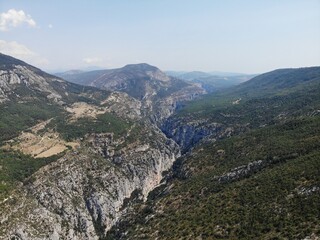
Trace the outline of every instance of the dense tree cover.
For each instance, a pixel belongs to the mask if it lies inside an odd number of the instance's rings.
[[[9,102],[1,105],[0,108],[1,115],[0,116],[0,145],[5,140],[11,139],[19,134],[23,130],[35,125],[40,121],[44,121],[60,114],[61,110],[56,106],[48,104],[42,101],[36,101],[31,102],[25,102],[21,103],[13,102]]]
[[[54,119],[49,123],[48,127],[56,130],[65,140],[70,141],[83,137],[87,134],[96,133],[102,133],[107,132],[114,133],[114,136],[117,137],[123,134],[128,130],[132,123],[126,120],[117,117],[110,113],[106,113],[104,114],[98,115],[96,119],[84,117],[71,122],[69,121],[67,116],[61,116]]]
[[[11,151],[0,149],[0,165],[1,169],[0,180],[0,200],[4,199],[4,198],[8,197],[9,193],[20,183],[24,182],[36,171],[41,167],[61,157],[64,153],[59,154],[51,157],[45,158],[38,158],[36,159],[30,156],[17,151]]]
[[[153,191],[145,204],[137,204],[132,207],[135,214],[128,214],[125,219],[111,230],[106,239],[122,238],[142,239],[303,239],[308,236],[320,234],[320,112],[320,101],[319,68],[295,70],[289,69],[269,73],[243,86],[219,93],[206,96],[202,99],[188,104],[176,115],[172,117],[183,123],[200,121],[204,120],[208,123],[220,123],[226,128],[233,128],[233,134],[226,138],[215,141],[200,143],[192,152],[177,160],[166,184]],[[248,169],[249,164],[257,164],[258,160],[260,165],[241,175],[239,169]]]
[[[189,103],[180,114],[196,113],[201,115],[205,115],[213,113],[218,109],[229,107],[230,108],[239,109],[243,108],[247,113],[250,109],[245,108],[248,101],[254,104],[254,101],[276,101],[285,102],[290,98],[290,102],[284,103],[289,107],[293,109],[298,107],[302,108],[297,104],[302,104],[301,99],[311,100],[315,104],[319,104],[320,86],[319,87],[320,77],[320,67],[313,68],[291,69],[278,70],[268,73],[260,75],[246,82],[235,87],[218,93],[206,95],[202,99]],[[239,104],[233,105],[232,103],[240,99]],[[294,100],[297,96],[298,101]]]
[[[174,186],[169,192],[161,189],[152,193],[155,196],[160,193],[159,197],[151,197],[144,207],[139,207],[138,217],[125,221],[121,227],[133,238],[146,239],[152,239],[157,236],[161,239],[195,239],[199,236],[203,239],[301,239],[314,233],[319,235],[320,193],[320,117],[307,117],[291,120],[283,124],[258,129],[211,144],[203,145],[194,150],[192,156],[186,157],[176,163],[181,165],[175,169],[181,172],[176,172],[176,177],[169,184]],[[262,168],[250,174],[239,179],[226,182],[218,182],[217,177],[229,172],[233,169],[261,159],[264,164]],[[117,231],[113,231],[109,234],[111,238],[117,236]]]

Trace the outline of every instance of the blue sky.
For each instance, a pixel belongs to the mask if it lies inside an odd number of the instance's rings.
[[[320,66],[320,0],[177,0],[67,0],[44,1],[40,0],[0,0],[0,52],[15,56],[43,69],[50,71],[85,68],[92,66],[107,68],[117,68],[129,63],[147,62],[164,70],[181,70],[222,71],[252,73],[260,73],[279,68],[313,66]]]

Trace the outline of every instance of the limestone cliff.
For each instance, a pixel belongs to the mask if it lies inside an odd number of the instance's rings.
[[[55,162],[41,169],[13,193],[7,201],[2,204],[1,219],[1,236],[20,239],[97,239],[105,234],[118,220],[126,209],[126,204],[130,198],[145,199],[150,191],[159,184],[162,178],[162,173],[170,168],[175,160],[180,154],[179,147],[172,140],[168,140],[161,132],[154,128],[142,128],[145,137],[131,141],[122,139],[114,139],[112,134],[92,134],[87,136],[77,151],[70,152]],[[131,139],[128,134],[125,139]]]
[[[125,73],[117,71],[113,72],[114,81],[122,86],[125,80],[127,88],[121,92],[110,92],[68,83],[18,60],[0,55],[0,97],[3,108],[8,101],[13,105],[25,101],[31,102],[40,100],[45,105],[55,106],[55,114],[49,114],[50,120],[45,118],[47,123],[37,137],[41,140],[47,130],[59,138],[66,132],[70,132],[66,126],[70,126],[76,132],[81,128],[87,129],[88,133],[81,137],[71,132],[75,144],[73,150],[69,145],[58,159],[43,167],[18,184],[8,197],[1,202],[0,225],[0,238],[9,239],[98,239],[105,236],[106,232],[125,214],[132,201],[144,201],[150,191],[160,184],[164,173],[169,170],[180,155],[180,146],[173,140],[167,137],[159,128],[181,103],[191,100],[205,92],[200,88],[168,77],[158,69],[145,64],[137,66],[125,66]],[[125,132],[116,130],[120,125],[113,119],[117,119],[127,128]],[[138,89],[134,86],[143,86],[142,96],[135,95]],[[177,126],[173,125],[167,128],[168,132],[176,131]],[[96,126],[98,122],[109,127]],[[106,117],[102,122],[101,115]]]

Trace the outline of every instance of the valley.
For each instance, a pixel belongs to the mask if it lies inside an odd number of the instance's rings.
[[[146,64],[131,64],[122,68],[84,72],[76,71],[53,76],[17,59],[0,54],[0,145],[0,220],[0,239],[11,239],[313,239],[320,236],[319,208],[320,196],[320,144],[320,67],[293,69],[282,69],[251,77],[245,76],[246,82],[210,93],[198,84],[170,76],[153,66]]]

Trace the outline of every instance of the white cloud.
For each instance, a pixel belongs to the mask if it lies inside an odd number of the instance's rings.
[[[0,40],[0,51],[1,53],[9,55],[27,62],[28,63],[36,66],[37,67],[44,67],[48,65],[49,61],[46,59],[40,56],[25,46],[14,41],[10,42],[4,41],[5,40]]]
[[[89,58],[84,58],[83,61],[84,62],[87,64],[94,64],[102,62],[101,61],[101,59],[96,57],[87,57]]]
[[[50,28],[53,28],[53,25],[51,24],[49,24],[48,27],[48,28],[52,29]]]
[[[6,31],[13,27],[17,27],[23,24],[26,24],[31,27],[36,27],[36,23],[32,18],[30,15],[26,14],[25,13],[23,10],[18,11],[14,9],[11,9],[6,12],[0,14],[0,31]]]
[[[0,40],[0,51],[4,53],[5,54],[11,55],[17,58],[21,58],[34,56],[37,55],[25,46],[14,41],[10,42],[7,42],[3,40]]]

